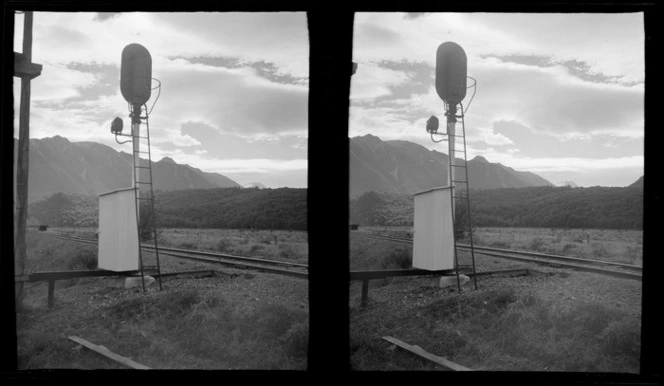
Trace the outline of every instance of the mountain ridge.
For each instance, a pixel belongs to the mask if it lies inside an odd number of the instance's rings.
[[[409,194],[430,188],[447,184],[448,156],[435,150],[429,150],[423,146],[412,142],[401,140],[392,140],[384,141],[373,134],[349,138],[350,156],[350,182],[351,198],[369,191],[390,193]],[[551,182],[533,173],[518,171],[498,163],[492,163],[482,156],[477,156],[468,161],[468,172],[470,187],[476,189],[487,189],[512,187],[555,186]],[[457,157],[457,164],[465,162]]]
[[[133,162],[132,155],[123,151],[117,151],[106,145],[90,141],[72,142],[61,136],[57,135],[49,138],[30,139],[30,167],[28,201],[34,202],[58,192],[89,195],[96,195],[132,185],[131,172]],[[155,190],[180,190],[185,189],[234,187],[241,188],[240,184],[221,174],[204,172],[186,164],[178,164],[168,156],[158,161],[152,161],[152,174]],[[14,159],[16,163],[18,140],[14,137]]]

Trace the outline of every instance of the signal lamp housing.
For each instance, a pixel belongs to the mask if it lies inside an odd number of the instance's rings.
[[[465,52],[461,46],[453,42],[444,42],[438,48],[436,54],[436,69],[435,86],[437,93],[441,99],[449,105],[454,106],[462,101],[466,97],[467,65],[467,57]]]
[[[111,126],[111,132],[116,135],[118,135],[122,133],[123,127],[123,120],[119,117],[117,117],[112,121]]]
[[[427,121],[426,126],[426,131],[433,134],[433,133],[437,133],[439,126],[439,121],[437,117],[432,115]]]
[[[126,46],[122,51],[121,66],[121,78],[120,83],[121,93],[125,100],[132,105],[142,105],[149,100],[151,93],[152,69],[152,60],[149,52],[144,46],[134,43]]]

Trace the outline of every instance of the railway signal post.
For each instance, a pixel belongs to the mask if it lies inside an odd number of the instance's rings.
[[[158,278],[160,290],[162,287],[155,215],[149,125],[149,115],[152,109],[148,110],[147,103],[151,96],[152,72],[152,59],[148,50],[140,44],[133,43],[126,46],[122,51],[120,88],[122,95],[128,104],[131,122],[131,134],[122,134],[123,122],[118,116],[111,122],[111,131],[118,143],[132,142],[133,155],[132,178],[132,187],[100,195],[100,241],[99,245],[100,265],[108,269],[132,269],[137,266],[140,271],[143,290],[146,291],[145,277],[147,272],[152,271]],[[147,264],[141,250],[141,239],[149,234],[153,237],[155,258],[154,264]],[[110,208],[121,206],[125,212],[131,212],[131,215],[113,213],[111,209],[102,211],[102,195],[105,202],[111,202],[105,207]],[[130,137],[125,142],[118,141],[119,136]],[[116,232],[123,232],[124,236],[116,237]],[[145,124],[145,129],[142,134],[141,124]],[[128,261],[123,261],[123,256],[129,256]],[[159,91],[162,85],[157,79]],[[146,209],[141,216],[141,207]],[[120,243],[120,239],[131,241]]]
[[[467,230],[470,239],[473,276],[476,290],[477,287],[470,215],[470,202],[465,133],[464,111],[462,102],[466,96],[467,88],[467,57],[462,47],[455,42],[443,42],[436,50],[435,87],[438,95],[444,103],[446,122],[446,133],[438,133],[439,119],[433,115],[427,122],[426,129],[434,143],[448,141],[448,161],[447,186],[421,192],[415,195],[415,228],[413,258],[413,267],[432,270],[453,266],[456,272],[458,289],[461,293],[461,284],[456,240],[459,230]],[[465,212],[461,217],[457,211],[456,200],[465,201]],[[462,124],[462,131],[457,134],[456,127],[459,118]],[[433,135],[441,135],[446,137],[437,141]],[[457,158],[458,153],[463,153],[463,160]],[[449,202],[449,211],[446,207],[442,202]],[[465,221],[466,228],[460,228]]]

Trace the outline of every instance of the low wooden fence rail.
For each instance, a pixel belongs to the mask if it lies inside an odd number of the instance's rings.
[[[74,270],[70,271],[49,271],[37,272],[25,275],[15,276],[15,281],[28,282],[39,282],[48,281],[48,308],[53,307],[54,303],[55,282],[59,280],[64,280],[88,277],[125,277],[135,275],[140,275],[140,271],[127,271],[119,272],[103,270]],[[215,271],[209,269],[205,270],[187,271],[182,271],[150,275],[154,277],[157,276],[166,277],[185,274],[192,274]]]

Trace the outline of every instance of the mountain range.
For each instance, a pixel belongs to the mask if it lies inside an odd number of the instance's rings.
[[[58,192],[75,194],[94,195],[131,186],[132,182],[131,171],[132,155],[124,152],[118,152],[108,146],[93,142],[72,142],[60,136],[30,140],[29,179],[29,202],[37,201]],[[217,173],[209,173],[185,164],[179,164],[170,158],[166,157],[157,162],[152,162],[152,178],[155,190],[173,190],[236,187],[242,186],[227,177]],[[14,139],[15,158],[18,141]]]
[[[350,188],[351,198],[370,191],[404,194],[412,194],[425,189],[446,185],[449,162],[447,155],[411,142],[399,140],[383,141],[378,137],[369,134],[364,136],[350,138]],[[542,186],[554,186],[554,184],[539,176],[530,172],[517,171],[501,164],[488,162],[484,157],[478,156],[468,161],[468,176],[471,189],[516,188]],[[456,164],[462,164],[464,160],[458,159]],[[464,171],[463,167],[457,170]]]
[[[33,202],[59,192],[76,194],[95,195],[117,189],[131,186],[131,172],[132,158],[131,154],[116,151],[108,146],[93,142],[72,142],[60,136],[30,140],[30,160],[29,201]],[[350,162],[350,187],[351,199],[369,191],[402,194],[412,194],[429,188],[446,185],[448,168],[448,155],[411,142],[398,140],[384,141],[372,134],[359,137],[349,138]],[[243,188],[240,184],[225,176],[217,173],[209,173],[185,164],[178,164],[168,156],[151,164],[155,190],[169,190],[202,189],[232,187]],[[468,161],[468,175],[471,189],[518,188],[555,185],[534,173],[514,170],[499,163],[491,163],[480,155]],[[259,183],[252,183],[244,187],[265,188]],[[565,185],[575,186],[568,181]],[[457,159],[457,165],[464,161]],[[16,150],[17,139],[13,142]],[[457,179],[465,179],[464,175]]]

